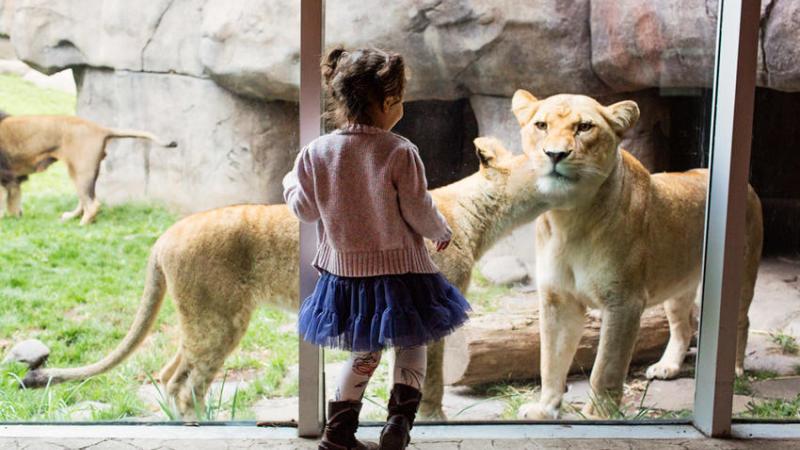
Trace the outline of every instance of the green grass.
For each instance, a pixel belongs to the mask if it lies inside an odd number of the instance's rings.
[[[783,332],[774,332],[769,334],[772,342],[779,346],[783,354],[796,355],[800,349],[796,340],[793,336],[786,334]]]
[[[500,298],[506,297],[512,295],[515,291],[509,287],[494,284],[484,277],[477,267],[473,268],[471,284],[468,293],[468,298],[470,303],[476,311],[491,313],[497,310]]]
[[[794,399],[760,400],[753,399],[746,404],[747,411],[739,416],[743,417],[794,420],[800,419],[800,393]]]
[[[0,109],[11,115],[34,115],[47,114],[70,115],[75,114],[76,100],[74,96],[60,91],[40,88],[31,83],[13,75],[0,75]]]
[[[77,221],[60,223],[60,214],[74,207],[78,200],[62,164],[55,164],[45,173],[34,175],[23,187],[23,218],[0,218],[0,353],[4,353],[16,342],[30,338],[39,339],[50,347],[51,355],[47,365],[53,367],[75,366],[94,362],[112,350],[126,333],[137,308],[143,284],[145,264],[152,244],[178,217],[158,206],[139,204],[103,208],[94,225],[80,228]],[[174,353],[178,335],[176,313],[171,301],[167,299],[151,335],[130,359],[111,371],[82,383],[68,383],[37,390],[20,389],[19,378],[24,376],[25,368],[19,365],[0,367],[0,421],[31,421],[69,420],[74,406],[84,401],[96,401],[111,405],[108,409],[91,413],[92,420],[126,419],[161,413],[158,407],[148,409],[136,392],[153,377]],[[228,381],[246,379],[250,384],[237,395],[236,418],[252,418],[251,404],[264,396],[297,394],[297,379],[287,376],[297,360],[297,340],[292,314],[261,308],[255,314],[239,348],[226,362]],[[56,91],[44,91],[16,77],[0,75],[0,109],[13,114],[73,114],[76,98]],[[206,418],[226,417],[220,410],[232,411],[232,403],[209,398],[209,409],[201,415]]]

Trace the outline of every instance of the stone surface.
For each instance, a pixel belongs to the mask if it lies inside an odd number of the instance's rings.
[[[488,399],[483,396],[479,396],[473,393],[471,389],[467,387],[456,387],[446,386],[443,402],[443,410],[448,419],[452,421],[471,420],[475,420],[488,421],[501,419],[506,408],[506,403],[499,399]]]
[[[764,0],[761,5],[763,10],[760,55],[762,62],[761,84],[775,89],[787,91],[800,91],[800,48],[797,44],[800,40],[800,3],[794,0]]]
[[[800,377],[796,376],[794,377],[778,378],[774,379],[757,381],[752,383],[754,393],[759,397],[773,399],[793,399],[800,395]]]
[[[800,355],[784,354],[777,344],[773,342],[770,333],[781,332],[788,334],[800,342],[800,282],[797,277],[800,273],[800,262],[793,259],[778,258],[780,259],[764,259],[761,264],[755,290],[754,299],[749,311],[750,329],[745,364],[746,370],[757,371],[771,371],[781,375],[795,375],[800,365]]]
[[[210,76],[221,85],[241,95],[264,99],[277,99],[294,101],[298,98],[300,25],[299,2],[293,1],[255,0],[245,0],[233,2],[209,2],[205,7],[202,22],[202,37],[200,41],[200,61]]]
[[[19,76],[23,76],[30,72],[31,68],[24,63],[18,60],[12,59],[0,59],[0,74],[7,74]]]
[[[616,91],[629,91],[653,86],[670,87],[687,87],[710,86],[713,78],[717,8],[715,1],[695,0],[676,2],[669,0],[659,0],[644,2],[637,0],[592,0],[590,12],[592,53],[592,66],[600,78]]]
[[[64,415],[66,420],[73,421],[92,421],[97,413],[110,410],[112,405],[105,403],[94,401],[83,401],[59,411]]]
[[[43,89],[51,89],[61,91],[69,94],[76,95],[77,91],[72,69],[67,69],[60,72],[55,73],[49,76],[33,70],[31,70],[24,74],[23,79],[30,82]]]
[[[534,222],[521,226],[505,237],[501,239],[490,249],[486,253],[478,262],[478,267],[481,268],[490,261],[494,259],[510,256],[520,261],[527,274],[527,284],[535,285],[535,272],[536,264],[534,235],[535,237],[535,227]]]
[[[256,419],[261,422],[293,422],[297,420],[299,404],[298,397],[291,397],[287,398],[282,397],[278,398],[265,398],[258,401],[251,407]]]
[[[15,10],[15,5],[18,0],[4,0],[0,2],[0,38],[7,38],[10,34],[12,22]],[[5,41],[3,45],[4,47],[7,43]]]
[[[490,281],[496,284],[505,285],[510,285],[528,282],[528,274],[524,262],[515,256],[511,255],[501,255],[488,258],[483,258],[479,267],[482,274]]]
[[[2,362],[4,364],[12,362],[20,362],[28,365],[30,369],[35,369],[42,365],[47,359],[50,353],[49,348],[43,343],[36,339],[29,339],[18,343],[12,347],[4,358]]]
[[[143,129],[179,143],[177,148],[161,148],[142,140],[118,139],[109,143],[98,182],[98,196],[105,202],[116,203],[134,200],[154,199],[185,212],[198,211],[235,203],[274,203],[282,201],[281,177],[291,168],[298,145],[297,104],[282,102],[258,102],[234,96],[211,81],[185,76],[87,69],[80,77],[81,85],[78,106],[79,115],[107,126]],[[139,92],[159,92],[159,96],[141,96]]]

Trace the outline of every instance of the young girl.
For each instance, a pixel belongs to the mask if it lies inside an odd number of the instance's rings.
[[[423,237],[432,240],[440,252],[450,243],[451,230],[429,196],[423,165],[415,145],[390,131],[403,115],[404,61],[400,55],[375,49],[348,51],[338,47],[323,58],[322,67],[327,92],[332,104],[328,114],[340,128],[313,141],[299,153],[294,169],[283,179],[285,200],[293,212],[304,222],[317,222],[319,245],[313,264],[322,274],[313,293],[301,306],[297,327],[302,338],[315,344],[350,350],[352,354],[341,375],[334,400],[328,403],[328,419],[319,449],[377,449],[375,443],[362,443],[355,438],[363,394],[385,348],[394,347],[396,352],[393,386],[388,406],[388,419],[380,438],[380,449],[405,449],[420,401],[426,366],[426,343],[444,337],[467,320],[468,302],[439,272],[424,244]]]

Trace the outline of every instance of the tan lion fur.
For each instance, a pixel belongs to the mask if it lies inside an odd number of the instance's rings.
[[[106,128],[85,119],[72,116],[6,116],[0,122],[0,156],[7,161],[7,175],[0,190],[6,197],[8,215],[19,217],[22,213],[20,182],[30,174],[43,171],[57,159],[64,162],[78,193],[79,203],[75,210],[62,214],[62,220],[69,220],[82,214],[81,225],[91,223],[98,211],[99,203],[95,197],[95,186],[101,163],[105,155],[105,147],[108,140],[114,138],[141,138],[150,140],[166,147],[176,147],[175,142],[166,142],[149,133],[141,131]]]
[[[50,378],[52,383],[81,379],[107,371],[129,356],[146,336],[156,316],[164,294],[168,291],[174,300],[179,317],[181,339],[177,353],[161,372],[161,379],[184,418],[193,416],[192,390],[201,401],[210,383],[228,355],[235,349],[246,330],[252,313],[259,303],[294,311],[298,310],[298,269],[299,223],[285,205],[242,205],[223,208],[193,215],[179,221],[162,235],[152,249],[142,302],[128,334],[115,350],[98,363],[74,369],[48,369],[31,372],[25,378],[26,386],[44,386]],[[476,143],[481,164],[479,172],[452,184],[432,191],[436,203],[453,230],[453,241],[447,250],[437,254],[430,245],[434,260],[445,276],[461,290],[466,293],[475,261],[502,236],[518,226],[531,221],[547,207],[538,200],[533,173],[526,155],[511,156],[496,139],[478,138]],[[428,374],[424,388],[425,398],[421,413],[431,416],[441,416],[442,384],[442,344],[438,343],[429,347]]]
[[[537,279],[540,297],[542,354],[541,360],[542,390],[539,402],[524,406],[521,416],[534,419],[551,419],[558,416],[565,387],[567,374],[583,331],[585,309],[594,308],[602,310],[601,343],[589,378],[594,397],[619,402],[644,308],[663,303],[670,325],[670,340],[661,359],[646,370],[647,378],[670,378],[677,375],[694,330],[690,317],[700,280],[708,177],[707,169],[651,175],[632,155],[619,148],[621,136],[639,117],[639,108],[632,100],[605,106],[586,96],[560,94],[541,101],[522,89],[513,97],[512,108],[521,126],[523,149],[536,167],[539,193],[557,206],[538,217],[536,227]],[[753,189],[749,188],[746,221],[746,250],[739,315],[737,373],[742,373],[748,326],[747,314],[753,295],[763,239],[761,204]],[[604,413],[590,400],[583,412],[590,416]]]

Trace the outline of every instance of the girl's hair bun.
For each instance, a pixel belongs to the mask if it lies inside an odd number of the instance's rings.
[[[326,85],[329,85],[334,76],[335,76],[336,70],[342,57],[346,56],[347,52],[342,46],[337,46],[337,47],[328,52],[326,56],[324,57],[321,65],[322,73]]]
[[[347,122],[370,124],[372,120],[369,116],[370,105],[382,105],[387,97],[402,97],[405,85],[405,69],[403,57],[399,54],[373,48],[365,48],[348,51],[341,46],[338,46],[328,52],[321,62],[321,70],[328,98],[326,118],[340,126]]]

